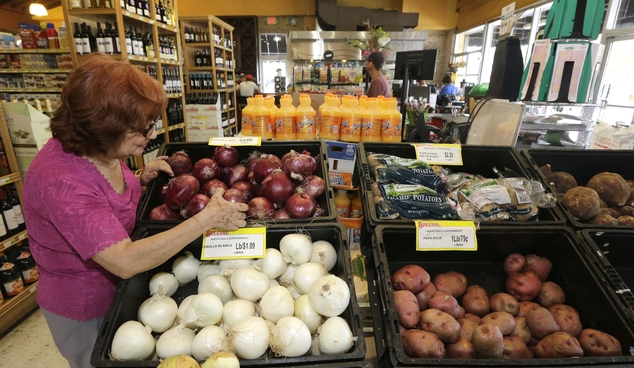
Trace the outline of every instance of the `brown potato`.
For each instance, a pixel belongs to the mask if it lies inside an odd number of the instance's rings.
[[[465,314],[464,318],[469,320],[473,322],[477,325],[480,325],[481,323],[481,317],[471,313],[465,313]]]
[[[474,322],[465,318],[461,318],[457,320],[459,322],[461,329],[461,336],[467,340],[467,341],[471,341],[473,332],[473,330],[479,325]]]
[[[465,309],[461,306],[459,306],[459,310],[460,310],[458,317],[459,318],[464,318],[466,313]]]
[[[630,188],[626,181],[617,173],[606,172],[602,172],[591,178],[587,185],[587,187],[595,190],[601,199],[605,201],[610,206],[623,206],[629,197],[630,193]]]
[[[404,351],[407,356],[414,358],[443,358],[445,354],[445,347],[442,341],[432,332],[413,329],[407,331],[401,335]]]
[[[422,330],[429,331],[435,333],[443,342],[450,343],[456,342],[460,337],[460,324],[450,315],[444,312],[434,308],[430,308],[420,313],[420,326]]]
[[[549,259],[535,255],[536,254],[530,254],[526,256],[526,263],[523,269],[523,272],[529,271],[533,271],[539,278],[542,282],[546,281],[552,269],[552,264]]]
[[[503,265],[504,271],[508,274],[516,272],[521,272],[526,262],[524,255],[517,253],[510,253],[506,258]]]
[[[501,311],[506,312],[514,316],[516,316],[519,312],[519,303],[514,297],[509,294],[505,293],[496,293],[490,298],[490,302],[491,310],[495,312]]]
[[[400,324],[399,325],[399,334],[401,334],[402,335],[405,331],[409,330]]]
[[[548,164],[545,165],[538,168],[540,169],[540,170],[546,179],[549,180],[550,175],[552,174],[552,170],[550,165]]]
[[[515,321],[515,327],[514,331],[509,335],[518,337],[527,344],[531,341],[532,335],[528,326],[526,322],[526,318],[518,316],[514,317]]]
[[[519,302],[519,311],[518,316],[525,317],[526,315],[529,311],[537,309],[541,307],[539,304],[533,302],[529,302],[525,301],[523,302]]]
[[[514,336],[506,336],[503,340],[504,347],[503,354],[503,359],[533,359],[534,355],[531,349],[528,348],[523,340],[518,337]]]
[[[566,332],[576,337],[578,336],[582,329],[582,326],[578,312],[572,307],[562,304],[554,305],[548,308],[549,311],[553,316],[561,331]]]
[[[542,283],[542,289],[540,293],[537,298],[538,302],[545,308],[548,308],[553,305],[559,304],[563,304],[565,301],[565,295],[563,291],[560,286],[555,283],[551,281],[547,281]]]
[[[599,202],[600,208],[607,208],[609,207],[606,202],[600,199]]]
[[[577,186],[577,183],[574,177],[570,174],[566,172],[552,172],[548,179],[550,183],[554,186],[556,191],[561,194],[565,194],[568,190]]]
[[[473,331],[472,342],[474,348],[478,354],[478,357],[485,358],[501,358],[504,350],[503,335],[497,326],[490,324],[484,323],[480,325]]]
[[[455,319],[459,319],[460,309],[457,300],[453,296],[441,291],[437,291],[433,295],[429,301],[428,306],[430,308],[434,308],[442,311],[450,315]]]
[[[621,216],[617,218],[618,225],[627,226],[634,226],[634,217],[632,216]]]
[[[416,294],[416,297],[421,311],[427,309],[429,300],[436,291],[436,289],[433,283],[429,282],[425,288],[423,290]]]
[[[626,200],[626,205],[630,206],[634,206],[634,186],[630,184],[628,182],[628,185],[630,185],[630,195],[627,201]]]
[[[514,273],[509,276],[506,282],[507,293],[514,297],[519,301],[532,301],[541,291],[541,282],[538,276],[532,271],[529,271],[521,273]]]
[[[615,338],[613,336],[598,330],[586,328],[581,331],[578,338],[580,345],[586,356],[617,356],[622,354],[620,342]]]
[[[391,279],[393,290],[409,290],[415,295],[424,289],[430,281],[430,275],[421,267],[417,265],[407,265],[395,272]]]
[[[625,179],[626,182],[630,188],[634,188],[634,180]]]
[[[393,295],[395,302],[399,323],[406,328],[413,328],[418,325],[420,316],[420,309],[415,295],[408,290],[396,290]]]
[[[601,225],[617,225],[619,221],[615,218],[609,215],[604,213],[601,213],[595,217],[588,222],[588,223],[592,224]]]
[[[634,207],[629,205],[625,205],[625,206],[620,207],[619,211],[621,215],[626,216],[634,216]],[[616,217],[621,217],[619,216],[613,216]]]
[[[466,312],[482,317],[488,313],[490,309],[490,302],[487,294],[484,289],[477,285],[472,285],[467,288],[467,290],[462,299],[462,304]]]
[[[486,315],[482,318],[482,323],[489,323],[497,326],[500,330],[503,335],[509,335],[514,331],[515,327],[515,320],[511,314],[504,312],[493,312]]]
[[[433,284],[435,285],[437,291],[441,291],[451,295],[456,298],[464,294],[466,290],[467,286],[467,280],[465,276],[457,272],[451,271],[452,272],[443,273],[436,275],[433,280]]]
[[[462,337],[454,343],[448,344],[447,343],[446,347],[447,358],[460,359],[472,359],[476,357],[476,352],[470,340]]]
[[[573,336],[564,332],[555,332],[543,338],[537,345],[534,351],[536,358],[559,358],[578,357],[582,357],[584,353],[578,340]]]
[[[600,209],[599,196],[594,189],[579,186],[574,188],[573,188],[566,192],[563,197],[563,203],[573,216],[583,221],[586,221],[591,219],[598,215]]]
[[[621,212],[613,208],[600,208],[600,210],[599,215],[604,214],[606,214],[612,217],[617,218],[621,216]]]
[[[548,335],[549,335],[560,330],[560,328],[556,322],[553,316],[546,308],[541,307],[526,314],[526,321],[529,328],[531,332],[532,336],[538,339],[542,339]]]

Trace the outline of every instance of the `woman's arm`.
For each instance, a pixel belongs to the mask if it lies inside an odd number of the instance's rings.
[[[170,176],[175,176],[171,168],[167,162],[168,156],[158,156],[153,160],[146,164],[138,177],[141,185],[146,186],[154,179],[158,176],[159,171],[162,171],[166,173]]]

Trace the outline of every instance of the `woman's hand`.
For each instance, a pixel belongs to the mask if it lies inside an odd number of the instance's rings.
[[[144,166],[143,170],[139,178],[141,185],[146,186],[154,179],[158,176],[159,171],[164,172],[171,176],[175,176],[171,168],[167,162],[168,156],[159,156]]]
[[[226,201],[223,197],[224,189],[220,188],[217,188],[205,209],[195,216],[205,216],[205,221],[211,229],[212,228],[230,230],[237,230],[238,228],[246,226],[246,215],[245,213],[248,209],[248,205],[243,203],[234,203]]]

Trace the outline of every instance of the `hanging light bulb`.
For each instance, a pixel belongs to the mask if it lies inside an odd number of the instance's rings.
[[[47,16],[48,14],[47,9],[42,4],[35,2],[30,4],[29,10],[30,14],[37,16]]]

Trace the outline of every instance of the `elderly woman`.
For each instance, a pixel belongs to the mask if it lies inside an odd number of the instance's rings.
[[[61,104],[50,122],[52,137],[31,163],[24,182],[23,202],[31,249],[41,273],[37,294],[37,299],[59,351],[69,362],[71,367],[90,367],[90,355],[103,319],[111,304],[119,281],[161,265],[208,229],[215,228],[234,230],[245,225],[246,204],[229,203],[222,198],[222,190],[217,192],[203,211],[171,229],[150,237],[134,241],[130,237],[135,225],[135,214],[142,190],[160,171],[174,175],[163,156],[147,164],[138,177],[123,163],[124,158],[141,155],[148,142],[156,137],[155,121],[166,107],[167,97],[162,87],[155,79],[128,63],[112,60],[104,55],[96,54],[79,63],[70,74],[61,94]]]

